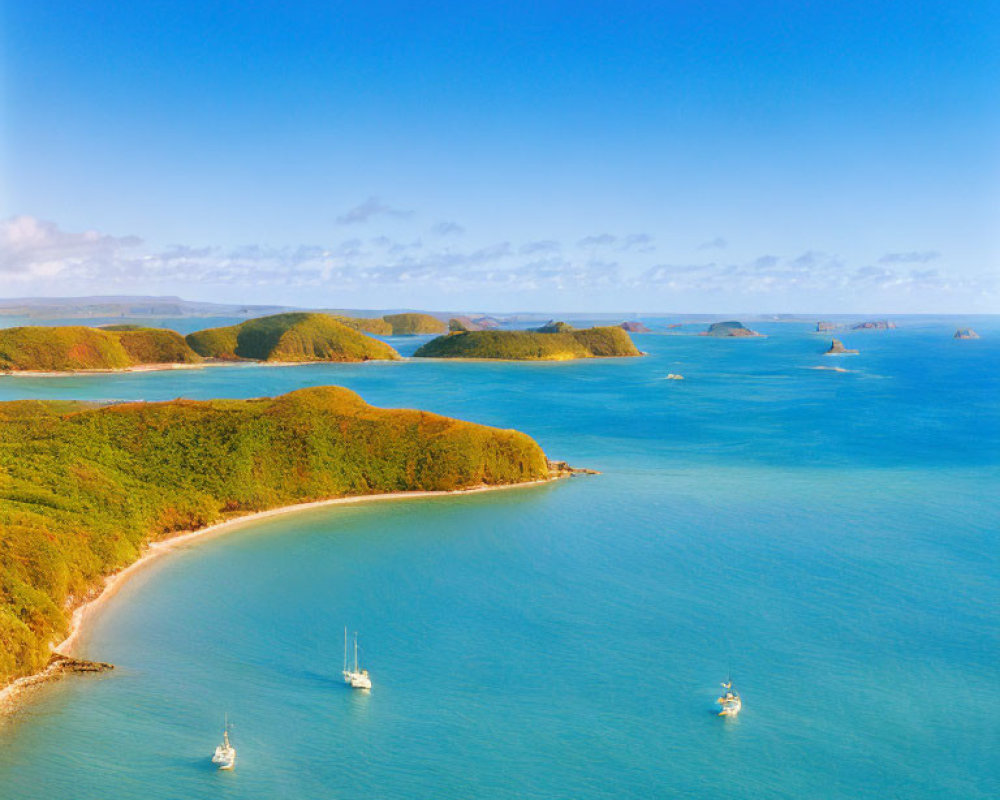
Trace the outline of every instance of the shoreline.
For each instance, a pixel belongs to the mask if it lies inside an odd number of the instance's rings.
[[[80,369],[56,371],[12,370],[0,371],[0,378],[46,378],[139,373],[181,370],[196,370],[208,368],[240,367],[244,368],[259,367],[290,367],[324,365],[350,365],[380,363],[400,363],[409,359],[402,357],[398,359],[365,359],[354,361],[317,360],[313,361],[262,361],[250,359],[229,360],[225,359],[211,360],[195,363],[173,362],[161,364],[152,364],[110,369]]]
[[[161,364],[150,364],[119,368],[101,369],[45,370],[16,370],[0,371],[0,377],[20,378],[43,377],[61,377],[87,375],[98,375],[119,374],[181,370],[193,370],[214,367],[221,367],[240,362],[225,362],[207,361],[194,363],[178,362],[169,362]]]
[[[74,651],[79,645],[87,622],[95,616],[129,579],[155,560],[192,541],[210,538],[268,518],[330,506],[372,502],[466,495],[546,485],[571,476],[572,473],[561,473],[542,479],[512,484],[483,485],[462,489],[417,491],[338,497],[278,507],[235,517],[148,543],[137,560],[120,570],[105,577],[102,585],[90,596],[83,599],[73,610],[67,635],[62,641],[50,647],[53,655],[75,659]],[[16,679],[0,689],[0,720],[13,714],[41,687],[59,678],[64,673],[58,662],[52,661],[37,672]]]

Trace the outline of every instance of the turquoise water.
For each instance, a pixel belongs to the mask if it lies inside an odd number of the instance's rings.
[[[336,507],[273,519],[175,551],[128,582],[89,628],[84,654],[119,665],[108,677],[68,679],[48,689],[14,722],[0,728],[0,798],[605,798],[941,798],[994,798],[1000,791],[1000,721],[993,710],[1000,646],[997,530],[1000,522],[1000,323],[977,320],[980,341],[952,341],[957,323],[920,322],[892,331],[842,335],[862,355],[832,359],[818,355],[828,343],[800,324],[761,325],[767,339],[736,341],[653,334],[634,337],[649,358],[555,364],[424,363],[216,368],[199,371],[0,380],[0,399],[35,396],[116,400],[266,395],[315,384],[348,385],[375,405],[422,408],[529,432],[552,456],[604,472],[549,486],[482,495]],[[347,691],[340,681],[343,625],[357,629],[376,687],[368,697]],[[228,711],[240,757],[233,774],[217,773],[208,762]],[[714,716],[718,684],[731,669],[745,708],[736,722]],[[420,341],[392,340],[406,353]]]

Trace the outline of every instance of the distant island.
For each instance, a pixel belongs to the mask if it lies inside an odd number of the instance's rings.
[[[188,334],[186,341],[193,350],[203,357],[228,360],[249,360],[298,363],[316,361],[352,362],[374,360],[394,360],[399,358],[398,353],[387,344],[364,334],[327,314],[304,312],[292,312],[272,316],[257,318],[232,326],[208,329]]]
[[[816,332],[829,332],[834,330],[838,327],[836,323],[824,321],[816,322]]]
[[[50,647],[68,633],[72,610],[100,593],[106,577],[134,563],[152,542],[252,513],[309,502],[400,493],[454,491],[543,481],[575,471],[561,464],[549,464],[541,448],[529,436],[412,410],[386,410],[369,406],[355,393],[336,386],[300,390],[275,398],[123,404],[106,406],[70,401],[17,401],[0,403],[0,421],[4,434],[0,465],[3,482],[0,510],[4,557],[0,569],[0,686],[44,668],[53,656]]]
[[[886,330],[895,329],[896,327],[895,323],[887,320],[882,320],[878,321],[869,321],[858,323],[852,326],[852,330]]]
[[[758,337],[763,335],[746,327],[740,321],[724,321],[710,324],[709,328],[699,335],[714,337]]]
[[[860,352],[855,349],[847,349],[840,340],[834,338],[829,349],[823,355],[846,355],[857,354]]]
[[[393,336],[407,335],[438,334],[447,331],[448,327],[440,320],[430,315],[421,313],[404,313],[400,314],[385,315],[383,319],[391,325]]]
[[[619,326],[624,330],[631,333],[647,333],[651,331],[646,325],[638,321],[624,321]]]
[[[0,328],[0,372],[25,371],[56,372],[79,370],[119,370],[146,366],[172,364],[187,365],[201,363],[202,357],[191,349],[180,334],[170,330],[124,325],[101,328],[74,326],[51,327],[41,326],[29,326],[10,328]]]
[[[563,321],[549,320],[547,323],[535,329],[536,332],[543,333],[568,333],[576,330],[575,327]]]
[[[466,316],[460,316],[449,319],[448,330],[452,332],[474,331],[491,329],[499,327],[499,322],[490,317],[478,317],[474,318]]]
[[[535,331],[500,331],[488,330],[451,333],[437,338],[421,346],[413,356],[418,358],[452,358],[518,360],[548,360],[555,361],[590,358],[625,357],[642,355],[626,332],[617,327],[597,327],[588,329],[546,333]]]
[[[978,339],[980,338],[979,334],[970,328],[959,328],[955,333],[953,338],[958,339]]]
[[[110,296],[43,298],[35,297],[0,299],[0,317],[11,316],[40,319],[69,318],[90,319],[94,318],[123,317],[133,318],[142,317],[161,318],[165,317],[238,316],[258,316],[290,310],[286,307],[271,305],[249,305],[225,304],[185,300],[176,296]]]
[[[383,318],[369,318],[353,317],[331,314],[330,316],[338,322],[357,331],[373,335],[388,336],[393,335],[393,328],[391,324]]]

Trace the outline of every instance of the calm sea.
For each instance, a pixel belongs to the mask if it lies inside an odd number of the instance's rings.
[[[823,358],[828,341],[798,323],[759,325],[767,339],[725,340],[653,333],[634,337],[648,358],[552,364],[406,362],[274,368],[239,366],[198,371],[0,380],[0,399],[39,397],[114,400],[261,396],[321,383],[349,386],[376,406],[421,408],[531,433],[551,456],[604,472],[540,488],[464,497],[338,507],[274,519],[176,551],[139,574],[105,608],[88,632],[84,654],[119,666],[106,677],[68,679],[43,691],[20,717],[0,728],[0,798],[575,798],[995,798],[1000,792],[998,536],[1000,505],[1000,320],[977,320],[978,342],[951,339],[960,322],[903,321],[897,331],[842,334],[858,357]],[[340,682],[344,625],[356,631],[376,686],[369,696],[349,691]],[[218,773],[208,762],[228,712],[239,757],[234,773]],[[719,683],[731,672],[745,707],[735,722],[714,715]],[[410,353],[423,339],[391,340]]]

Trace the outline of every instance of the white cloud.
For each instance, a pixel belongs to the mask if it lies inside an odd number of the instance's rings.
[[[911,263],[925,263],[941,258],[941,253],[931,250],[929,251],[915,251],[888,253],[879,258],[879,263],[886,264]]]
[[[617,296],[649,299],[652,304],[674,296],[787,297],[817,298],[832,294],[849,297],[921,295],[932,298],[948,295],[987,298],[997,296],[997,276],[956,276],[943,265],[928,266],[920,259],[908,258],[851,264],[836,255],[813,250],[790,256],[767,254],[741,261],[708,260],[697,263],[654,263],[646,254],[652,238],[640,233],[621,238],[605,233],[595,238],[611,246],[607,256],[622,254],[619,262],[570,247],[566,252],[557,241],[497,242],[481,247],[459,248],[415,240],[400,241],[387,236],[353,237],[326,244],[277,247],[255,244],[235,248],[174,246],[157,251],[142,247],[138,237],[61,231],[55,224],[21,216],[0,223],[0,293],[13,294],[13,287],[51,294],[86,293],[184,292],[184,287],[244,288],[247,296],[273,296],[279,290],[303,306],[349,292],[378,296],[413,290],[412,297],[482,297],[497,289],[510,293],[574,292],[580,296],[593,296],[595,310]]]
[[[25,278],[56,275],[68,266],[96,260],[104,261],[115,258],[121,251],[138,246],[142,241],[134,236],[116,237],[92,231],[71,233],[60,230],[56,224],[29,216],[22,215],[0,222],[0,273],[19,275]]]
[[[454,222],[448,221],[442,221],[432,227],[431,232],[439,236],[445,236],[456,235],[464,233],[465,231],[464,227]]]
[[[702,243],[696,248],[700,251],[715,249],[724,249],[728,246],[728,242],[725,238],[721,237],[716,237],[711,240]]]
[[[361,224],[379,216],[402,217],[410,216],[412,212],[394,208],[383,203],[376,197],[372,196],[363,202],[337,217],[337,223],[342,225]]]

